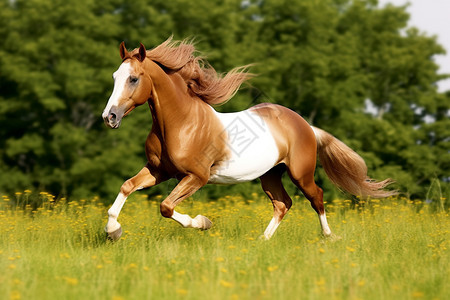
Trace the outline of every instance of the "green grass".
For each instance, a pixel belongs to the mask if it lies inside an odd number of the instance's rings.
[[[208,231],[184,229],[173,221],[162,218],[158,211],[160,199],[147,199],[143,196],[136,195],[127,202],[119,218],[124,231],[122,239],[115,243],[105,242],[104,226],[107,219],[107,208],[97,199],[66,203],[64,199],[56,205],[46,201],[42,207],[32,211],[30,204],[24,209],[11,206],[13,202],[5,196],[0,206],[0,295],[5,299],[322,299],[447,299],[450,294],[450,267],[449,255],[450,221],[449,214],[424,203],[397,199],[375,200],[355,205],[349,200],[337,200],[326,205],[331,229],[342,238],[334,242],[321,238],[318,218],[305,199],[294,199],[293,207],[271,240],[263,241],[258,239],[273,216],[270,202],[261,196],[253,195],[248,199],[231,196],[212,202],[195,201],[190,199],[181,204],[178,211],[192,215],[203,214],[214,222],[213,228]],[[16,195],[24,205],[30,194]],[[40,194],[41,199],[51,200],[50,195]]]

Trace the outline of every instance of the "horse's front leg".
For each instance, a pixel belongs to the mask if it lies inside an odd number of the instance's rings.
[[[183,178],[175,188],[165,200],[161,203],[160,207],[162,215],[167,218],[171,218],[176,221],[184,227],[187,228],[209,229],[212,225],[212,222],[207,218],[203,216],[199,215],[192,219],[189,215],[179,213],[174,210],[175,206],[182,201],[193,194],[199,189],[206,184],[206,180],[203,180],[197,176],[193,174],[189,174]]]
[[[107,238],[111,240],[115,241],[119,239],[122,233],[121,226],[117,220],[121,210],[126,200],[130,194],[137,190],[150,187],[155,185],[163,181],[158,171],[152,168],[147,164],[138,174],[124,182],[121,187],[120,191],[111,207],[108,211],[108,221],[105,230],[107,234]]]

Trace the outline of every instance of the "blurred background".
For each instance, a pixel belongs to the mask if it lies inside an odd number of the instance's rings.
[[[450,197],[450,90],[438,85],[450,76],[442,73],[436,60],[444,57],[445,50],[437,37],[411,23],[409,11],[412,7],[373,0],[289,0],[283,1],[219,0],[132,0],[0,0],[0,194],[10,194],[27,189],[48,192],[59,197],[79,198],[97,196],[109,203],[114,199],[123,181],[135,175],[145,164],[144,142],[152,126],[149,108],[144,104],[123,120],[120,130],[108,130],[100,117],[113,88],[112,74],[121,63],[117,46],[124,40],[130,50],[142,43],[150,50],[174,34],[174,39],[195,38],[197,47],[218,72],[226,72],[236,66],[256,63],[250,71],[259,74],[230,101],[217,109],[224,112],[242,110],[261,102],[277,103],[295,110],[309,122],[328,131],[357,151],[366,161],[370,176],[378,179],[393,178],[402,196],[434,202]],[[195,197],[212,199],[231,193],[248,194],[261,191],[258,181],[229,187],[207,185]],[[316,173],[317,183],[324,188],[326,199],[343,196],[331,184],[319,167]],[[170,181],[142,192],[151,195],[167,195],[177,182]],[[292,195],[301,193],[289,184],[287,190]]]

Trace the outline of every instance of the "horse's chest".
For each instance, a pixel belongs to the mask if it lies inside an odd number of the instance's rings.
[[[279,156],[279,151],[268,125],[260,116],[248,110],[243,112],[226,114],[216,113],[225,130],[221,133],[221,137],[225,140],[227,149],[229,153],[227,160],[221,162],[217,169],[212,172],[209,183],[230,184],[248,181],[258,178],[272,168],[278,162]]]

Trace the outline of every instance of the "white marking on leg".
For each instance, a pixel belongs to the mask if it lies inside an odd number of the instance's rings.
[[[264,238],[267,240],[269,240],[273,235],[280,224],[280,220],[279,222],[275,217],[273,217],[269,224],[264,233]]]
[[[184,227],[187,228],[194,228],[207,230],[207,229],[211,228],[212,224],[212,222],[207,218],[203,216],[199,215],[198,214],[195,218],[191,218],[189,215],[183,214],[181,214],[175,211],[174,211],[172,216],[171,218],[176,221]]]
[[[119,228],[120,228],[120,224],[116,221],[124,204],[127,198],[121,193],[119,193],[110,209],[108,211],[108,217],[109,215],[107,226],[106,224],[105,231],[108,232],[113,232]]]
[[[194,220],[188,215],[184,214],[181,214],[175,211],[173,211],[173,214],[171,218],[177,222],[181,225],[186,228],[190,228],[193,227]]]
[[[328,224],[325,212],[323,214],[319,215],[319,218],[322,229],[323,234],[326,236],[330,236],[332,233],[328,225]]]

